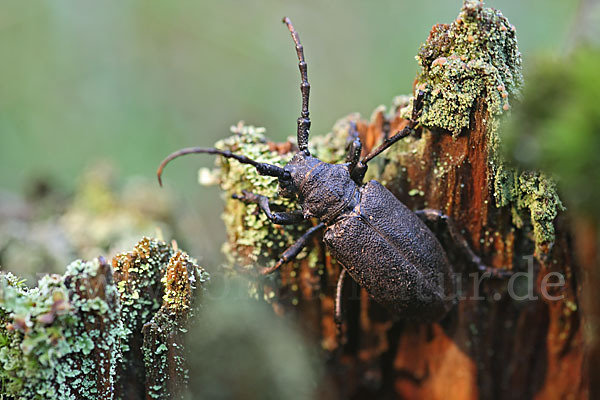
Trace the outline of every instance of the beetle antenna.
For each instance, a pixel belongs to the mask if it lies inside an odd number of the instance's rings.
[[[292,36],[295,46],[299,62],[299,68],[301,76],[301,82],[302,106],[301,115],[297,121],[297,140],[299,149],[309,156],[308,144],[309,132],[311,124],[309,116],[309,98],[310,86],[307,75],[307,64],[304,57],[303,47],[298,34],[292,24],[289,18],[285,17],[284,16],[283,21],[287,26]]]
[[[174,159],[189,154],[196,154],[200,153],[205,154],[217,154],[227,158],[232,158],[244,164],[249,164],[255,167],[259,174],[269,176],[276,177],[285,180],[291,179],[291,176],[289,172],[278,166],[266,163],[260,163],[245,156],[232,153],[228,150],[221,150],[213,148],[190,147],[181,149],[170,154],[161,162],[157,170],[157,176],[159,184],[162,186],[162,181],[161,177],[164,169],[167,164]]]

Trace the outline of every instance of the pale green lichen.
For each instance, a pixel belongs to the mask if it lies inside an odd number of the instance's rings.
[[[125,331],[120,320],[117,289],[107,275],[109,268],[103,261],[95,260],[90,262],[75,261],[67,267],[65,276],[49,275],[42,278],[36,288],[28,289],[19,284],[12,275],[0,275],[0,308],[3,322],[0,328],[0,380],[3,391],[9,398],[32,399],[97,399],[99,388],[113,388],[115,380],[115,368],[121,357],[120,341]],[[99,373],[94,357],[90,356],[92,352],[103,360],[102,367],[109,369],[104,373]],[[103,290],[95,290],[101,286]]]
[[[119,373],[129,368],[123,364],[131,361],[128,353],[131,336],[136,335],[142,336],[142,324],[151,320],[157,324],[158,331],[170,332],[169,327],[176,327],[179,335],[184,333],[184,322],[191,313],[192,293],[208,279],[208,274],[183,252],[174,250],[164,242],[144,238],[131,253],[120,255],[113,261],[118,271],[114,281],[112,268],[102,258],[87,262],[78,260],[68,266],[64,275],[48,275],[42,278],[36,288],[29,289],[12,274],[0,274],[0,375],[1,399],[96,399],[100,397],[110,399],[124,395],[118,387],[122,377]],[[147,373],[165,372],[163,365],[146,364]],[[183,358],[180,354],[173,362],[181,367],[178,375],[186,377],[188,372],[183,370]],[[157,322],[153,317],[161,304],[167,311]],[[152,336],[146,339],[160,347],[162,342]],[[167,381],[171,378],[165,374],[163,379]],[[163,398],[170,393],[162,391]],[[120,383],[131,386],[132,382]],[[174,293],[179,290],[186,293]],[[143,391],[143,375],[141,385]]]
[[[456,135],[469,125],[476,98],[485,98],[490,115],[497,115],[509,109],[509,97],[516,95],[522,83],[521,66],[521,58],[517,46],[514,26],[497,10],[483,7],[482,1],[466,0],[457,19],[449,25],[439,25],[434,27],[427,41],[421,48],[416,58],[422,68],[417,80],[417,89],[425,92],[423,109],[420,121],[424,126],[446,129]]]
[[[169,359],[167,354],[162,355],[160,360],[149,356],[148,348],[161,345],[167,336],[175,332],[182,334],[179,328],[185,329],[185,323],[191,312],[193,293],[209,279],[208,273],[184,252],[175,249],[162,241],[145,237],[134,247],[133,251],[115,256],[113,260],[114,274],[123,310],[122,319],[127,332],[123,340],[124,359],[119,370],[119,375],[136,379],[142,388],[144,380],[154,379],[154,383],[145,387],[152,398],[168,398],[170,394],[167,385],[170,379],[168,365]],[[187,372],[182,365],[176,370],[177,376],[186,376]],[[157,379],[161,379],[161,385],[154,384]],[[155,386],[160,386],[160,390],[153,390]],[[129,385],[126,381],[119,385]],[[145,365],[144,369],[140,368],[140,364]],[[140,353],[142,359],[136,359]]]

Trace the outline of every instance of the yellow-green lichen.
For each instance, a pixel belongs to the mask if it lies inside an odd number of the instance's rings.
[[[113,258],[114,277],[119,291],[121,306],[123,310],[123,322],[128,332],[128,339],[124,341],[126,354],[128,351],[132,335],[140,333],[143,325],[150,320],[156,311],[160,308],[163,291],[161,280],[165,273],[167,264],[174,253],[173,249],[163,241],[147,238],[143,238],[134,248],[131,252],[119,254]]]
[[[421,48],[416,58],[422,69],[417,79],[417,89],[425,92],[423,109],[420,121],[424,126],[446,129],[456,135],[469,125],[476,98],[485,98],[489,112],[494,116],[509,109],[509,97],[517,93],[522,83],[520,54],[518,50],[514,26],[497,10],[483,7],[483,1],[466,0],[457,19],[449,25],[443,24],[434,27],[427,41]]]
[[[217,162],[219,167],[212,172],[213,181],[218,181],[223,192],[226,204],[223,216],[228,236],[228,242],[224,246],[224,252],[230,264],[246,269],[251,269],[273,265],[281,253],[298,238],[301,233],[310,226],[309,222],[296,226],[280,226],[272,224],[258,208],[256,204],[249,204],[230,198],[234,194],[241,194],[244,190],[263,195],[271,199],[271,205],[273,209],[292,210],[298,208],[295,201],[278,196],[278,179],[259,175],[254,167],[221,157]],[[279,153],[267,142],[263,128],[239,125],[231,128],[234,135],[216,143],[215,147],[241,154],[260,162],[265,162],[283,167],[292,156],[292,152]]]
[[[175,313],[186,312],[191,308],[193,293],[197,286],[205,283],[209,280],[209,276],[207,272],[196,264],[194,260],[190,258],[187,253],[178,250],[170,259],[164,275],[161,280],[164,288],[164,294],[162,300],[162,306],[167,308]]]
[[[494,180],[495,187],[494,193],[497,207],[507,206],[512,207],[513,224],[518,228],[522,228],[525,222],[524,215],[532,226],[536,255],[540,256],[548,253],[555,237],[554,221],[559,212],[565,209],[558,195],[554,181],[543,173],[527,171],[523,172],[513,169],[499,168]]]
[[[143,326],[143,340],[142,351],[146,374],[145,378],[146,382],[147,395],[154,399],[168,399],[175,398],[182,393],[189,379],[189,374],[185,364],[183,341],[183,336],[187,331],[186,327],[188,319],[192,314],[193,294],[197,287],[201,287],[209,278],[208,274],[191,259],[185,252],[177,251],[169,260],[166,270],[161,280],[164,290],[161,307],[154,315],[150,321]]]
[[[600,190],[598,190],[600,179],[600,110],[600,81],[598,77],[600,62],[600,49],[596,48],[578,47],[562,58],[548,57],[534,59],[526,73],[526,83],[521,101],[515,108],[506,124],[502,125],[500,133],[507,156],[523,169],[541,169],[558,178],[557,183],[568,207],[575,213],[593,216],[600,221]]]
[[[254,268],[258,266],[271,266],[285,249],[289,245],[297,238],[302,230],[302,226],[277,226],[271,223],[255,204],[246,204],[230,197],[234,194],[240,194],[244,190],[266,196],[272,200],[271,204],[275,209],[292,210],[297,208],[296,203],[289,199],[278,197],[278,184],[275,178],[258,175],[254,167],[240,163],[234,160],[220,158],[218,174],[220,185],[226,195],[226,211],[223,216],[229,238],[229,245],[236,244],[232,252],[226,251],[230,262],[244,268]],[[284,166],[291,157],[292,153],[280,154],[270,147],[264,134],[264,129],[248,126],[238,127],[233,130],[234,135],[217,143],[216,147],[233,151],[247,156],[260,162],[266,162],[280,166]],[[304,228],[309,227],[305,223]]]
[[[501,114],[510,109],[509,103],[519,94],[522,85],[521,62],[514,28],[499,11],[483,7],[482,1],[465,1],[462,11],[452,24],[435,26],[416,58],[423,69],[418,77],[417,89],[425,92],[424,104],[420,121],[425,127],[445,129],[456,135],[469,126],[472,118],[472,112],[479,102],[482,111],[488,110],[482,120],[488,156],[488,179],[493,188],[493,196],[498,207],[511,207],[514,225],[520,229],[530,225],[537,255],[541,256],[549,250],[554,240],[554,219],[563,208],[552,179],[544,174],[528,172],[508,166],[500,150],[499,127]],[[390,181],[402,175],[401,162],[403,155],[410,151],[419,154],[424,154],[427,141],[420,139],[407,139],[397,144],[382,157],[388,162],[382,175],[382,181]],[[394,103],[404,118],[410,117],[412,99],[399,98]],[[449,166],[447,162],[441,163],[437,160],[433,172],[438,179],[445,179]],[[410,185],[408,196],[423,195],[422,188],[408,181]]]
[[[273,266],[282,253],[313,225],[313,221],[306,221],[298,225],[280,226],[270,222],[256,204],[248,204],[232,198],[232,194],[240,194],[244,190],[263,195],[271,199],[271,207],[278,211],[299,209],[297,201],[278,196],[278,182],[275,178],[258,175],[254,167],[221,157],[217,161],[218,168],[211,171],[201,170],[199,174],[201,184],[218,183],[224,192],[225,210],[222,216],[225,223],[228,239],[222,248],[229,265],[254,272],[256,268]],[[296,150],[290,142],[278,146],[269,142],[264,134],[264,129],[239,124],[231,129],[234,135],[216,143],[214,147],[230,150],[235,153],[244,155],[260,162],[265,162],[283,167],[291,158]],[[338,122],[331,133],[323,137],[311,137],[310,146],[310,153],[326,162],[341,162],[344,158],[349,121],[345,119]],[[301,253],[297,259],[301,260],[307,257],[317,258],[316,249],[310,249]],[[255,287],[250,287],[255,297],[264,297]],[[265,296],[270,300],[275,296]],[[359,116],[349,117],[356,120]]]

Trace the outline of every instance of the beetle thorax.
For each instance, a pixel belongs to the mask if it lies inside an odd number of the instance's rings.
[[[349,171],[345,165],[326,163],[316,158],[299,153],[284,167],[291,173],[293,184],[297,190],[298,198],[305,217],[316,217],[326,222],[331,220],[341,212],[351,201],[357,190],[357,185],[350,177]]]

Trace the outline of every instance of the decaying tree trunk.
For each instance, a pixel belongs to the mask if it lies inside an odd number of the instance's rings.
[[[474,250],[489,267],[508,270],[513,274],[497,280],[477,272],[449,237],[446,227],[432,225],[454,266],[459,292],[456,307],[439,323],[421,325],[395,320],[355,284],[344,287],[345,341],[339,348],[333,318],[335,285],[340,269],[317,237],[303,260],[284,265],[276,277],[257,283],[255,292],[272,302],[277,313],[297,312],[306,332],[332,354],[328,377],[342,398],[477,399],[586,398],[588,382],[578,293],[582,280],[574,261],[570,224],[551,180],[542,173],[516,170],[506,165],[499,151],[498,127],[500,115],[507,111],[521,84],[520,55],[516,47],[515,29],[498,11],[484,8],[480,2],[466,1],[458,19],[451,24],[436,25],[417,56],[422,69],[414,86],[426,94],[418,132],[383,155],[378,168],[371,167],[371,173],[411,209],[433,208],[449,215]],[[228,199],[224,216],[228,231],[231,261],[244,271],[273,263],[295,236],[310,225],[297,228],[271,226],[253,206]],[[389,114],[379,107],[368,122],[353,115],[339,122],[325,141],[311,136],[311,153],[328,162],[341,162],[349,120],[356,122],[366,152],[383,138],[402,130],[412,102],[401,98]],[[277,184],[258,176],[252,169],[222,159],[217,177],[227,196],[245,189],[274,197]],[[240,126],[234,130],[238,134],[218,145],[247,154],[260,154],[264,161],[284,164],[293,147],[265,142],[256,129]],[[294,206],[286,200],[279,200],[282,207]]]
[[[461,295],[456,310],[439,324],[417,326],[373,320],[369,314],[372,301],[362,294],[360,309],[356,359],[351,362],[374,370],[372,374],[382,376],[381,390],[410,398],[558,398],[574,395],[574,399],[584,397],[583,376],[583,343],[576,296],[577,286],[566,221],[557,221],[556,242],[548,254],[540,254],[533,258],[535,244],[526,228],[518,229],[513,224],[511,206],[497,207],[493,194],[493,176],[490,163],[485,120],[490,118],[484,102],[478,101],[470,128],[455,138],[447,132],[433,129],[424,131],[421,138],[409,144],[406,150],[398,152],[398,164],[406,167],[403,174],[383,174],[389,188],[406,204],[413,209],[431,208],[442,210],[468,235],[473,248],[489,266],[527,272],[529,261],[533,267],[531,282],[513,281],[513,288],[525,284],[533,286],[532,299],[517,300],[509,296],[509,280],[482,279],[480,274],[470,274],[468,262],[462,261],[448,238],[440,237],[461,276]],[[549,272],[558,272],[565,277],[565,285],[551,296],[562,296],[562,300],[552,301],[540,295],[541,282]],[[383,134],[385,117],[378,115],[368,129]],[[401,127],[402,119],[396,116],[389,121],[392,132]],[[419,190],[418,195],[410,195],[412,190]],[[526,297],[521,288],[519,298]],[[445,169],[440,178],[439,169]]]

